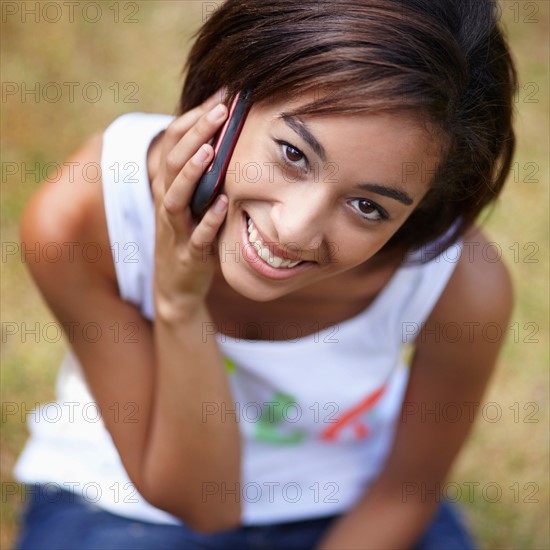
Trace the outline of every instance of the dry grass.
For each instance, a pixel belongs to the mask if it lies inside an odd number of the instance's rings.
[[[475,531],[484,548],[544,549],[549,547],[548,418],[548,149],[548,75],[549,7],[547,2],[504,1],[503,16],[520,70],[522,88],[518,100],[518,131],[520,140],[516,168],[498,205],[486,225],[490,238],[500,244],[515,283],[517,302],[508,339],[486,402],[495,402],[502,411],[502,419],[490,423],[495,407],[479,420],[469,444],[460,457],[448,481],[462,487],[462,498]],[[191,1],[159,1],[151,2],[115,2],[120,10],[118,24],[107,2],[102,3],[102,14],[98,22],[85,21],[78,7],[71,23],[64,3],[59,22],[47,22],[56,16],[52,10],[35,23],[31,15],[21,22],[21,13],[7,16],[2,23],[2,81],[20,86],[17,93],[2,99],[1,126],[3,173],[9,164],[61,162],[92,133],[102,129],[117,116],[127,111],[173,112],[181,85],[180,71],[192,34],[201,22],[202,12],[214,3]],[[27,323],[28,328],[54,320],[31,281],[19,255],[2,259],[2,401],[32,408],[37,403],[53,399],[55,378],[65,343],[7,334],[11,323]],[[2,431],[1,463],[3,485],[1,548],[10,548],[17,529],[17,515],[22,502],[4,493],[4,483],[12,480],[10,472],[28,434],[20,417],[10,416]],[[17,242],[17,221],[24,204],[39,185],[32,175],[23,178],[19,174],[2,180],[3,247]],[[35,100],[32,95],[21,96],[21,85],[44,87],[51,82],[60,84],[64,92],[59,101]],[[101,88],[102,99],[94,103],[84,99],[81,92],[87,83],[89,93]],[[502,498],[493,503],[492,484],[502,488]],[[74,102],[68,99],[69,82],[76,82]],[[538,168],[537,183],[526,181],[533,167]],[[474,483],[473,499],[468,498],[467,483]],[[136,104],[123,101],[135,90]],[[119,101],[115,100],[116,85],[120,91]],[[131,16],[134,3],[139,11]],[[138,22],[123,22],[130,17]],[[45,91],[54,96],[54,88]]]

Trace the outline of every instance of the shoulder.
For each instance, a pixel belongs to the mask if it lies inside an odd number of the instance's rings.
[[[510,275],[502,259],[488,252],[490,242],[482,232],[474,228],[464,238],[465,245],[457,262],[453,256],[438,261],[455,261],[456,265],[446,286],[415,340],[415,351],[412,358],[402,417],[397,430],[393,451],[383,476],[390,486],[395,479],[426,479],[432,486],[444,480],[471,428],[477,410],[495,367],[502,344],[508,333],[507,327],[513,306],[513,293]]]
[[[514,302],[514,292],[510,274],[500,252],[500,247],[488,240],[482,231],[475,227],[464,236],[464,245],[456,266],[447,284],[429,317],[430,322],[477,322],[481,323],[496,322],[502,326],[506,324],[510,317]]]
[[[110,250],[103,198],[102,181],[94,176],[93,180],[87,176],[87,168],[92,164],[100,167],[102,150],[102,132],[92,136],[72,155],[64,162],[61,177],[53,181],[47,181],[42,183],[24,208],[19,225],[21,242],[31,244],[55,243],[61,254],[57,262],[45,262],[35,261],[30,257],[27,262],[33,273],[42,271],[50,273],[58,273],[62,267],[76,266],[83,261],[87,270],[101,273],[114,281],[116,278]]]
[[[86,181],[83,168],[91,163],[100,164],[102,145],[102,135],[99,133],[92,136],[73,154],[63,164],[63,169],[60,177],[54,180],[43,182],[34,193],[25,208],[22,220],[22,230],[28,229],[38,224],[50,234],[62,233],[70,228],[75,229],[84,225],[86,213],[82,210],[83,202],[90,203],[97,199],[97,187],[99,182],[92,184]],[[50,213],[58,216],[48,215]]]

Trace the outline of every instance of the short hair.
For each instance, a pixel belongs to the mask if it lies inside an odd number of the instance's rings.
[[[222,86],[228,89],[227,104],[231,102],[239,90],[250,86],[250,104],[277,98],[292,99],[313,91],[315,98],[289,115],[341,114],[378,112],[407,112],[428,121],[437,129],[432,139],[441,143],[441,161],[431,179],[428,192],[415,210],[382,249],[417,249],[440,239],[439,253],[462,237],[485,207],[497,198],[510,171],[515,145],[513,122],[513,100],[517,87],[517,76],[506,39],[499,25],[498,3],[493,0],[226,0],[201,27],[185,66],[186,77],[178,109],[180,114],[198,105]],[[422,255],[425,262],[434,255]]]

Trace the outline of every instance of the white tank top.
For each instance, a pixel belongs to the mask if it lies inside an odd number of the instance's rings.
[[[242,439],[241,486],[227,488],[227,498],[235,498],[235,489],[242,505],[242,524],[249,525],[293,521],[343,513],[353,506],[380,472],[389,452],[408,377],[407,352],[447,283],[460,256],[462,243],[458,243],[454,252],[420,265],[401,266],[367,310],[337,325],[317,328],[313,335],[301,336],[297,327],[287,324],[287,341],[249,341],[213,333],[224,356],[226,369],[235,403],[233,409],[214,403],[205,405],[205,418],[237,415]],[[31,435],[15,467],[15,478],[22,482],[50,482],[84,496],[91,503],[118,515],[159,523],[178,524],[181,520],[149,504],[132,486],[102,419],[102,414],[118,414],[120,421],[129,420],[135,411],[131,404],[120,405],[120,410],[99,411],[86,384],[78,361],[70,347],[59,370],[56,402],[41,405],[29,415],[27,420]],[[104,133],[101,165],[106,218],[121,298],[135,304],[147,319],[154,319],[152,280],[154,245],[154,208],[145,158],[151,141],[174,117],[133,112],[116,119]],[[206,485],[204,497],[222,488]]]

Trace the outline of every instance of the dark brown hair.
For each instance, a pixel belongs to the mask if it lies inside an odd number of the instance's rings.
[[[418,249],[445,235],[436,251],[422,255],[425,262],[455,242],[499,195],[511,165],[516,140],[512,129],[513,98],[517,85],[516,74],[507,43],[499,26],[496,0],[227,0],[201,27],[185,67],[187,74],[179,106],[179,115],[197,105],[224,85],[228,91],[227,103],[244,87],[251,87],[250,103],[280,98],[290,99],[315,91],[317,99],[290,113],[294,115],[337,114],[382,111],[406,111],[422,117],[441,131],[433,134],[441,144],[442,160],[425,197],[384,248]]]

